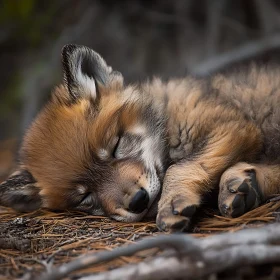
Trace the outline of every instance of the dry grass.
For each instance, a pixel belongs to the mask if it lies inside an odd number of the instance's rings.
[[[105,217],[90,216],[84,213],[72,212],[51,212],[43,210],[26,214],[19,214],[8,208],[0,207],[0,279],[14,279],[30,273],[37,273],[44,270],[52,265],[58,265],[69,261],[83,254],[100,250],[111,250],[118,246],[135,242],[140,239],[150,236],[155,236],[162,233],[158,232],[154,221],[149,221],[130,224],[122,223],[113,221]],[[226,231],[234,231],[248,227],[256,227],[261,226],[265,223],[274,222],[278,220],[278,216],[277,209],[280,208],[280,202],[266,204],[238,218],[232,219],[222,217],[213,212],[202,213],[200,219],[196,223],[191,234],[197,237],[204,237],[210,234],[214,234]],[[124,265],[128,263],[133,263],[153,257],[158,251],[150,250],[139,253],[132,257],[123,257],[109,263],[105,263],[79,272],[79,274],[90,272],[98,272],[107,270]],[[13,167],[13,156],[16,145],[14,141],[7,141],[0,146],[0,180],[5,178]]]
[[[133,243],[139,239],[160,234],[157,230],[156,226],[154,222],[142,222],[130,224],[115,222],[107,218],[103,217],[90,216],[83,213],[74,212],[58,213],[46,211],[39,211],[32,213],[21,215],[8,208],[0,208],[0,240],[4,241],[4,249],[0,249],[0,275],[5,275],[5,279],[13,279],[28,273],[32,273],[43,271],[50,264],[58,265],[69,261],[81,255],[98,250],[111,250],[116,247],[125,244]],[[202,237],[212,234],[227,231],[234,231],[248,227],[254,227],[261,226],[265,223],[274,222],[278,218],[277,209],[280,208],[280,202],[266,204],[238,218],[230,219],[208,213],[206,217],[202,218],[196,225],[191,234],[198,237]],[[111,269],[129,263],[134,263],[153,256],[157,253],[155,250],[149,250],[138,254],[132,257],[123,257],[112,262],[103,264],[90,268],[78,273],[98,272]]]

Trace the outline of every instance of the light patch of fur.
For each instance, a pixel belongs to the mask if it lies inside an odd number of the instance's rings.
[[[85,194],[87,190],[88,189],[84,186],[79,184],[79,185],[76,186],[76,189],[79,194]]]
[[[76,71],[74,75],[75,75],[75,78],[79,84],[80,89],[79,89],[83,96],[88,97],[96,98],[96,88],[94,79],[93,79],[82,73],[81,69],[81,65],[79,65],[79,67],[75,69]]]
[[[141,148],[142,154],[141,156],[145,163],[147,168],[149,169],[153,167],[154,165],[155,159],[155,155],[153,147],[154,146],[153,139],[147,136],[143,141],[141,144]]]
[[[150,200],[149,199],[148,209],[150,208],[154,201],[157,197],[159,193],[161,188],[161,184],[154,168],[150,170],[149,185],[148,185],[149,187],[145,189],[148,191],[148,192]]]
[[[137,104],[141,99],[138,93],[138,91],[135,86],[129,85],[125,88],[124,88],[122,93],[119,97],[121,101],[121,102],[125,103],[127,102]]]
[[[109,155],[109,153],[106,149],[102,148],[98,150],[98,155],[100,158],[101,159],[106,160],[104,159],[108,159]]]
[[[145,126],[137,124],[137,125],[132,127],[132,128],[129,129],[129,132],[133,134],[145,136],[147,132],[147,130]]]

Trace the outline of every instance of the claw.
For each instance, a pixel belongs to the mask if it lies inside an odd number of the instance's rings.
[[[178,197],[175,196],[169,203],[165,202],[160,208],[157,217],[157,225],[160,231],[175,231],[177,232],[184,231],[190,227],[191,218],[195,213],[198,206],[190,203],[187,198],[182,196]]]
[[[229,206],[225,204],[223,204],[221,208],[223,213],[223,214],[227,215],[228,214]]]

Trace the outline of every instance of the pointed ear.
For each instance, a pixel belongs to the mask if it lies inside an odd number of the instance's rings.
[[[64,75],[65,82],[71,97],[74,100],[80,97],[87,96],[94,98],[96,98],[98,93],[99,86],[108,87],[113,80],[117,79],[122,82],[122,76],[119,72],[113,71],[111,67],[107,65],[103,58],[97,53],[88,47],[75,45],[65,45],[62,50],[62,59]]]
[[[5,181],[0,184],[0,203],[2,206],[11,207],[18,211],[23,212],[28,212],[33,211],[41,207],[42,203],[41,195],[40,197],[39,193],[40,189],[38,188],[36,180],[33,177],[27,170],[20,170],[15,172]]]

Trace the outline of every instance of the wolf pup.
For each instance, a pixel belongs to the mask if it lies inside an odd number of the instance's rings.
[[[218,205],[222,215],[229,217],[237,217],[258,206],[271,195],[280,192],[280,69],[272,66],[260,67],[254,66],[224,75],[219,74],[204,80],[188,77],[167,82],[156,79],[141,85],[124,85],[122,76],[119,72],[113,71],[99,55],[87,47],[67,44],[62,51],[62,59],[64,75],[64,82],[54,90],[51,99],[39,114],[25,135],[20,152],[20,163],[16,172],[0,185],[0,203],[20,211],[32,211],[41,207],[52,209],[71,209],[83,211],[98,215],[104,214],[119,221],[134,222],[140,220],[158,205],[157,218],[157,225],[160,230],[171,231],[188,229],[192,217],[203,201],[204,195],[219,187]]]

